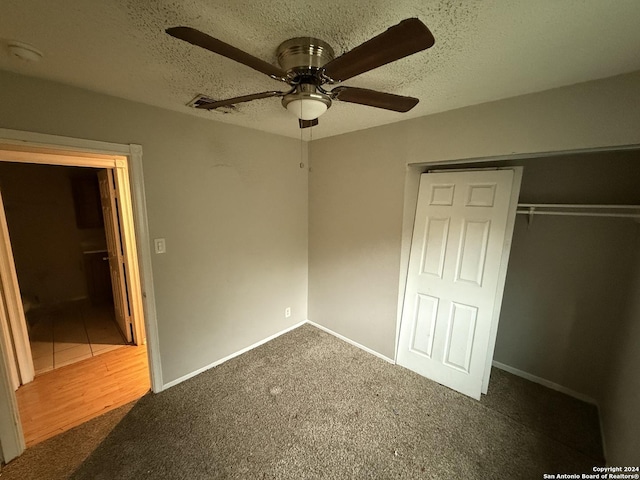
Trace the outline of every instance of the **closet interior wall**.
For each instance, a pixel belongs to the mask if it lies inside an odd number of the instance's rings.
[[[622,319],[618,323],[610,351],[609,369],[607,378],[603,386],[604,392],[599,402],[602,428],[607,460],[610,465],[638,465],[640,461],[640,437],[637,430],[640,425],[640,376],[637,369],[640,364],[640,224],[636,224],[635,247],[634,255],[630,260],[633,276],[629,285],[629,292]]]

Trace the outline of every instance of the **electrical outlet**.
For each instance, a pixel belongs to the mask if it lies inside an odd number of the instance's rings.
[[[289,318],[291,315],[291,309],[292,308],[288,307],[286,308],[285,309],[285,318]]]

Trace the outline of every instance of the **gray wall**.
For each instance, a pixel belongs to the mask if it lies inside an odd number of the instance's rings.
[[[162,372],[165,383],[179,378],[305,319],[307,314],[307,170],[300,168],[300,142],[295,140],[176,113],[41,80],[0,72],[0,127],[110,142],[142,144],[150,237],[166,237],[167,254],[153,256],[152,263],[156,298]],[[292,307],[292,317],[284,319],[284,307]]]
[[[385,132],[382,139],[377,129],[320,141],[311,145],[311,166],[309,193],[310,222],[309,227],[310,276],[309,293],[309,319],[349,338],[389,358],[394,358],[394,346],[400,258],[400,233],[402,229],[404,166],[396,148],[398,143]]]

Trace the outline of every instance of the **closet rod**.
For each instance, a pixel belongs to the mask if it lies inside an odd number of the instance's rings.
[[[559,211],[517,210],[516,213],[518,214],[535,215],[544,215],[567,216],[603,217],[631,218],[636,218],[640,219],[640,213],[635,214],[629,213],[617,213],[595,212],[567,212]]]
[[[564,208],[587,209],[633,209],[640,210],[640,205],[624,205],[602,204],[543,204],[523,203],[519,203],[517,207],[530,208],[532,207],[537,208]]]

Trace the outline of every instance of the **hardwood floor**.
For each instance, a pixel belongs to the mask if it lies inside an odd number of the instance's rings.
[[[115,350],[40,375],[32,382],[19,388],[16,393],[25,440],[28,447],[72,428],[93,418],[139,398],[149,391],[150,384],[146,346],[124,346]]]

